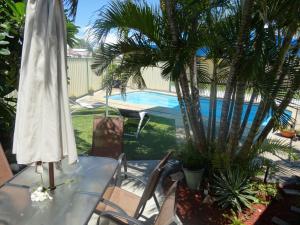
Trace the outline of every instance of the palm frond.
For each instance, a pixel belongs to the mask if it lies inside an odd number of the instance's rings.
[[[68,16],[72,18],[72,17],[75,18],[77,11],[78,4],[78,0],[64,0],[65,7],[66,7],[68,12]]]
[[[159,36],[161,32],[161,19],[159,9],[154,7],[150,6],[145,2],[138,4],[131,3],[130,1],[112,1],[108,7],[102,9],[98,12],[99,18],[95,20],[91,29],[95,37],[95,41],[99,43],[100,42],[104,41],[108,33],[114,30],[121,32],[125,30],[127,32],[135,32],[140,33],[144,35],[149,39],[155,43],[159,45]]]
[[[74,24],[73,22],[69,21],[68,20],[66,25],[67,29],[67,44],[72,48],[77,44],[79,40],[76,36],[76,35],[79,31],[79,27]]]
[[[123,62],[125,59],[127,64],[145,66],[143,67],[151,66],[155,66],[160,60],[159,51],[157,48],[153,48],[150,43],[139,36],[136,35],[130,38],[121,39],[115,44],[102,44],[100,48],[96,51],[95,56],[95,60],[92,65],[92,69],[94,69],[100,73],[114,60],[122,55],[126,56],[126,60],[124,57]]]
[[[257,151],[260,155],[262,154],[269,153],[279,156],[286,155],[290,154],[296,150],[287,142],[283,140],[279,139],[266,139],[257,150]]]

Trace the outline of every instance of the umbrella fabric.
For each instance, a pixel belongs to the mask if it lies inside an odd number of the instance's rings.
[[[66,30],[63,6],[60,0],[28,0],[27,6],[24,39],[20,75],[18,95],[17,110],[13,148],[13,153],[16,153],[18,164],[28,164],[40,161],[43,162],[59,162],[63,157],[68,157],[69,164],[77,161],[77,155],[75,142],[68,102],[66,64]]]

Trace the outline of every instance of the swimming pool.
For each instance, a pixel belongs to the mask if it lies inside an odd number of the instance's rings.
[[[120,94],[110,96],[109,99],[123,101],[131,104],[144,105],[155,107],[162,107],[167,108],[178,111],[180,110],[178,101],[176,96],[166,94],[162,93],[145,91],[138,91],[132,92],[126,94],[124,99]],[[203,117],[208,118],[209,114],[209,98],[201,98],[200,102],[200,106]],[[252,123],[258,108],[258,104],[253,104],[248,120],[248,123]],[[217,106],[216,115],[218,121],[221,116],[222,99],[217,99]],[[262,125],[264,125],[269,121],[270,117],[270,112],[265,118]],[[243,111],[242,118],[243,118],[248,105],[246,102],[243,106]],[[291,111],[286,110],[286,113],[291,116]]]

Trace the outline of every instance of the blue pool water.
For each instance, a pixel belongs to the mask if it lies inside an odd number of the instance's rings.
[[[154,107],[161,107],[168,108],[174,110],[180,110],[178,101],[176,96],[161,93],[153,92],[141,91],[133,92],[127,93],[125,99],[119,94],[110,96],[109,99],[123,101],[128,103],[142,105],[146,105]],[[203,117],[209,117],[209,99],[205,98],[201,98],[200,102],[200,106]],[[252,123],[258,108],[258,104],[253,104],[248,120],[248,123]],[[217,99],[217,108],[216,115],[218,120],[221,117],[222,99]],[[270,120],[270,115],[267,115],[262,125],[264,125]],[[246,102],[243,107],[243,114],[242,116],[243,118],[248,105]],[[285,112],[291,115],[290,110]]]

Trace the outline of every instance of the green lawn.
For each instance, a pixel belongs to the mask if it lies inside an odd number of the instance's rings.
[[[155,159],[159,159],[170,149],[176,149],[175,125],[175,121],[173,120],[155,116],[151,116],[150,121],[144,129],[138,139],[132,137],[124,136],[124,150],[129,160]],[[93,116],[95,115],[104,114],[105,109],[104,107],[100,107],[96,109],[86,109],[77,111],[73,113],[73,124],[75,133],[77,148],[79,154],[86,154],[90,150],[92,141],[92,136]],[[128,119],[125,119],[125,133],[131,132],[136,130],[137,126],[136,121]],[[116,110],[110,109],[110,114],[116,114]]]

